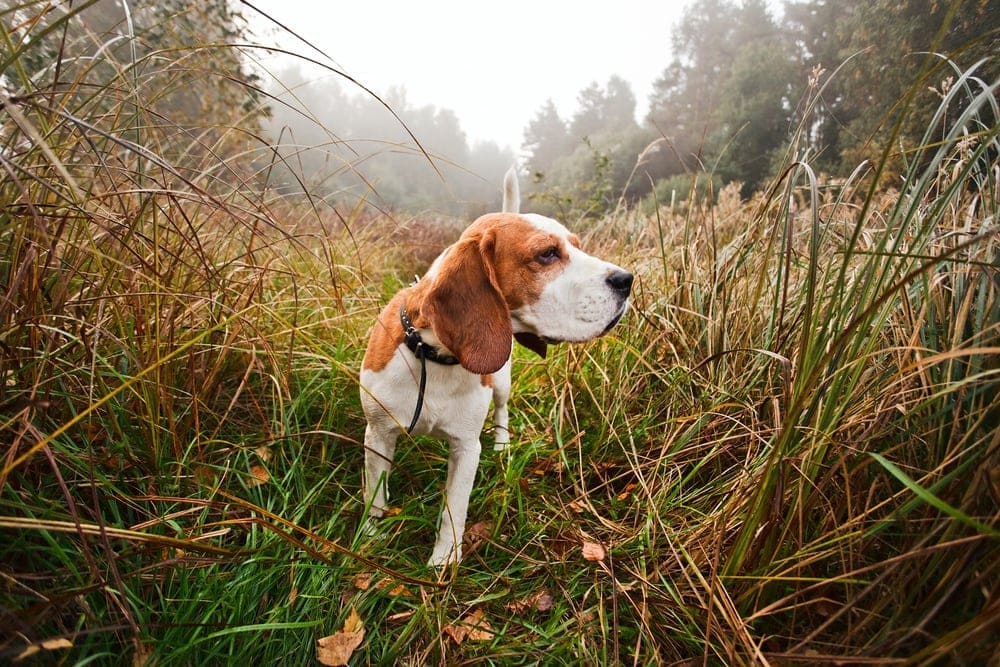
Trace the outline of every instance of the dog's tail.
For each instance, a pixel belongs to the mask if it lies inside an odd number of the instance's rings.
[[[520,213],[520,200],[519,187],[516,166],[512,166],[506,173],[504,177],[503,188],[503,197],[502,212],[516,213]]]

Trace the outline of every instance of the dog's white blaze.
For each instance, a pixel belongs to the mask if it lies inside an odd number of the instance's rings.
[[[511,314],[515,332],[530,332],[554,341],[577,342],[586,341],[601,335],[626,307],[626,301],[607,284],[607,277],[622,269],[615,265],[588,254],[569,243],[570,232],[558,221],[535,214],[521,214],[524,218],[542,231],[562,238],[569,257],[563,271],[545,285],[538,300],[513,310]]]

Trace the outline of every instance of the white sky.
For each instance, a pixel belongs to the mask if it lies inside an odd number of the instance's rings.
[[[564,119],[575,111],[578,92],[595,80],[602,86],[615,73],[630,82],[638,104],[638,116],[644,116],[652,84],[671,60],[670,34],[690,0],[620,0],[602,3],[559,0],[499,0],[491,3],[472,0],[357,0],[350,2],[295,0],[249,0],[253,4],[321,49],[342,69],[381,96],[391,86],[404,86],[411,106],[431,105],[454,110],[470,142],[492,140],[519,153],[523,129],[548,98],[552,98]],[[298,53],[316,55],[289,37],[273,35],[280,45]],[[246,6],[243,12],[259,35],[267,23]]]

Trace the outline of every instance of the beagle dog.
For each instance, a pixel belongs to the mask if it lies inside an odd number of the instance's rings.
[[[368,516],[365,529],[372,531],[374,519],[382,516],[387,506],[387,482],[398,437],[405,432],[447,439],[450,449],[444,499],[436,541],[429,563],[433,567],[460,561],[469,499],[481,453],[480,435],[493,399],[494,450],[503,450],[509,443],[507,403],[511,386],[512,340],[516,340],[544,358],[548,343],[585,341],[604,335],[619,321],[627,306],[634,275],[581,250],[579,240],[557,221],[540,215],[520,214],[516,175],[512,168],[505,178],[503,212],[484,215],[467,228],[458,240],[438,256],[424,277],[394,296],[379,316],[371,334],[360,372],[361,400],[366,417],[364,495]]]

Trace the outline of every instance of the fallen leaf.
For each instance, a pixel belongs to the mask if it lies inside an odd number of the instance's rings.
[[[356,575],[353,580],[354,587],[361,591],[365,591],[369,589],[371,583],[372,573],[370,572],[363,572]]]
[[[482,521],[474,524],[466,529],[464,536],[465,547],[463,551],[466,555],[473,553],[477,548],[487,541],[493,529],[493,522]]]
[[[598,543],[591,542],[584,540],[582,548],[583,556],[586,560],[595,562],[604,560],[606,553],[605,548]]]
[[[534,596],[533,605],[535,610],[539,612],[545,612],[550,610],[554,603],[553,596],[546,590],[541,590]]]
[[[356,611],[353,607],[341,630],[331,635],[318,640],[317,659],[320,664],[328,666],[340,666],[347,665],[351,656],[363,640],[365,632],[363,624]]]
[[[638,487],[636,483],[628,483],[625,487],[623,491],[616,496],[617,500],[622,501],[626,500],[633,490]]]
[[[259,465],[255,465],[250,467],[250,472],[252,476],[252,479],[248,481],[248,486],[253,487],[259,486],[268,482],[270,478],[266,468]]]
[[[392,579],[380,579],[375,586],[377,590],[384,590],[389,587],[388,595],[395,597],[411,597],[412,593],[408,590],[404,584],[400,583],[396,584]]]
[[[390,589],[388,593],[390,596],[397,597],[412,597],[412,595],[403,583],[398,585]]]
[[[484,621],[484,625],[479,626],[471,630],[468,635],[468,639],[471,641],[489,641],[493,639],[495,635],[488,623]]]
[[[567,505],[569,509],[576,513],[582,513],[586,511],[586,507],[582,501],[578,500],[571,500]]]
[[[474,641],[488,641],[493,639],[495,635],[491,626],[484,616],[482,609],[476,609],[457,623],[446,625],[442,630],[457,644],[462,644],[465,640]]]
[[[43,650],[53,650],[69,648],[73,647],[72,642],[65,638],[54,638],[35,643],[28,646],[19,654],[15,657],[15,661],[21,661]]]
[[[547,589],[541,589],[521,599],[507,604],[507,608],[518,614],[522,614],[527,611],[531,610],[539,612],[544,612],[548,611],[552,608],[554,601],[552,596]]]
[[[443,627],[442,631],[450,637],[455,643],[460,645],[465,639],[465,638],[468,633],[468,628],[459,624],[449,624]]]
[[[355,609],[352,607],[351,612],[346,620],[342,629],[342,632],[353,633],[359,633],[364,634],[364,628],[363,623],[360,618]]]

